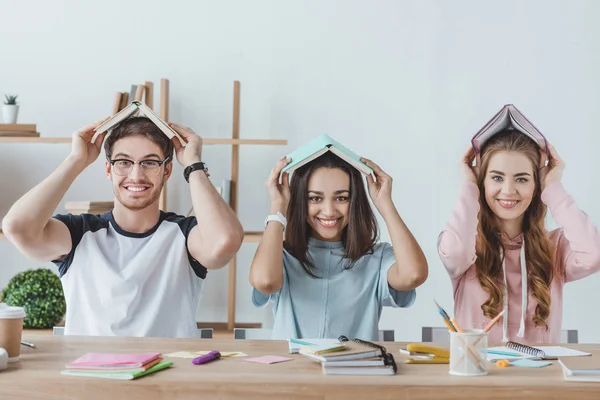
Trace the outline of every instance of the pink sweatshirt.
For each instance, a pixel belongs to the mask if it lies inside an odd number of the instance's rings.
[[[579,209],[572,198],[564,189],[561,183],[554,183],[544,190],[541,197],[543,202],[547,205],[554,219],[562,227],[548,233],[554,248],[554,267],[565,272],[564,276],[555,275],[551,287],[551,305],[549,317],[546,321],[549,330],[542,326],[536,327],[532,319],[537,305],[529,289],[526,312],[524,337],[517,337],[521,321],[522,307],[522,281],[520,256],[522,240],[522,235],[505,243],[505,252],[506,278],[508,290],[508,316],[507,339],[528,344],[559,343],[562,326],[563,298],[563,283],[577,280],[592,274],[600,269],[600,234],[586,214]],[[452,280],[454,297],[454,316],[463,329],[474,328],[482,328],[490,321],[484,316],[480,306],[490,297],[479,283],[475,267],[476,253],[475,245],[477,232],[479,206],[479,190],[476,184],[469,182],[462,185],[459,198],[450,220],[438,238],[438,250],[440,257]],[[488,339],[488,343],[500,343],[503,338],[503,324],[501,319],[491,330]]]

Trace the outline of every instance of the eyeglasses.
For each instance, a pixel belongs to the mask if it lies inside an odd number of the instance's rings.
[[[143,160],[135,162],[131,160],[125,159],[120,159],[108,160],[113,167],[114,172],[118,175],[123,176],[128,176],[132,171],[135,164],[139,165],[143,173],[147,176],[152,176],[157,175],[159,170],[162,165],[170,160],[170,156],[162,161],[158,160]]]

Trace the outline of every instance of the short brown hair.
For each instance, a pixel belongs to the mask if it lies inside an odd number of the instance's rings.
[[[114,128],[110,134],[106,139],[104,143],[104,148],[107,159],[110,160],[112,156],[112,151],[115,143],[119,140],[127,137],[139,135],[149,139],[160,147],[163,153],[165,159],[168,158],[172,161],[174,150],[173,142],[147,117],[131,117],[122,122]]]

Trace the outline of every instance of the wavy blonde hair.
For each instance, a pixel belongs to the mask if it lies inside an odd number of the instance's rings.
[[[522,228],[525,246],[525,256],[527,267],[527,285],[537,303],[533,320],[536,326],[544,326],[548,329],[546,321],[549,315],[551,302],[550,285],[555,275],[552,257],[552,246],[546,231],[544,221],[547,209],[545,204],[541,201],[541,189],[540,172],[541,155],[538,147],[534,141],[519,132],[513,131],[505,131],[493,137],[484,147],[481,154],[481,165],[478,181],[481,208],[476,245],[477,257],[476,261],[477,277],[484,290],[489,293],[489,299],[480,307],[487,318],[494,318],[501,310],[503,298],[502,288],[503,274],[500,248],[505,253],[501,238],[499,221],[487,203],[485,196],[484,182],[491,157],[500,151],[517,152],[526,156],[532,162],[535,187],[533,198],[524,215]]]

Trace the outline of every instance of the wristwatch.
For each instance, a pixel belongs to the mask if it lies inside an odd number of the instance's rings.
[[[198,170],[202,170],[206,173],[207,177],[210,176],[208,172],[208,168],[207,168],[205,163],[203,162],[197,162],[190,165],[184,169],[184,176],[185,180],[189,183],[189,175],[194,171]]]
[[[269,221],[275,221],[280,222],[283,226],[285,231],[287,224],[287,219],[282,213],[278,212],[276,214],[272,215],[268,215],[265,220],[265,229]]]

